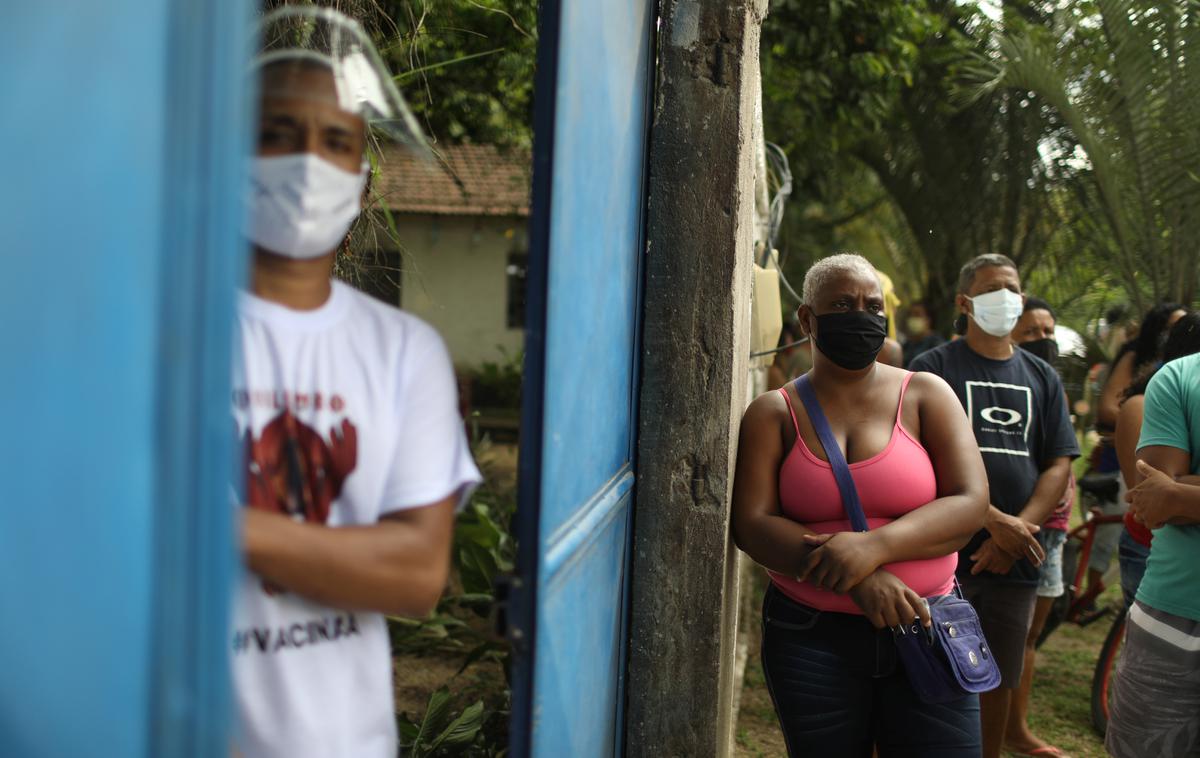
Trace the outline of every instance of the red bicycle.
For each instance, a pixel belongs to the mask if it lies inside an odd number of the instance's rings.
[[[1106,731],[1109,714],[1109,693],[1116,662],[1123,646],[1128,609],[1123,604],[1113,621],[1102,646],[1093,675],[1091,693],[1091,718],[1094,729],[1103,736]]]
[[[1085,576],[1097,529],[1100,525],[1123,522],[1122,515],[1105,515],[1097,507],[1091,507],[1086,521],[1068,532],[1067,540],[1063,549],[1063,566],[1065,593],[1055,601],[1036,645],[1040,647],[1055,629],[1066,620],[1084,626],[1093,602],[1105,589],[1102,581],[1095,587],[1089,587],[1087,593],[1080,593],[1080,585]],[[1094,729],[1102,735],[1106,732],[1109,709],[1109,695],[1113,672],[1123,644],[1127,610],[1122,603],[1102,644],[1092,678],[1091,695],[1091,718]],[[1081,481],[1081,487],[1086,493],[1088,489]]]

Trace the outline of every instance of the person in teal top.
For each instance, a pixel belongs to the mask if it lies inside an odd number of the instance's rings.
[[[1126,644],[1116,672],[1106,746],[1116,758],[1152,755],[1200,755],[1200,475],[1200,357],[1199,353],[1167,363],[1154,375],[1145,394],[1144,419],[1137,451],[1140,483],[1126,495],[1135,518],[1154,531],[1147,569],[1128,617]]]
[[[1138,458],[1153,466],[1153,462],[1146,456],[1150,448],[1167,447],[1166,456],[1174,459],[1170,471],[1161,470],[1163,479],[1169,473],[1175,476],[1200,474],[1200,354],[1171,362],[1163,367],[1149,385],[1145,396],[1144,421],[1138,444]],[[1164,523],[1147,523],[1154,530],[1153,548],[1137,598],[1141,602],[1176,615],[1200,621],[1200,592],[1196,591],[1200,574],[1200,510],[1189,516],[1186,501],[1190,486],[1183,484],[1174,493],[1172,514],[1156,514],[1154,521],[1165,515]],[[1170,507],[1173,503],[1165,502],[1160,505]]]

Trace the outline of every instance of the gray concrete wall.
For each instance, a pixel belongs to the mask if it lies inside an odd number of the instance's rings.
[[[401,307],[433,324],[446,342],[454,363],[461,367],[476,367],[483,361],[501,362],[506,354],[516,356],[523,347],[523,329],[507,328],[506,266],[509,252],[527,251],[526,222],[522,218],[418,215],[398,214],[396,218],[401,250]]]
[[[635,513],[631,633],[627,693],[626,745],[629,756],[726,756],[732,751],[739,559],[727,530],[737,427],[748,395],[751,266],[753,253],[755,153],[753,131],[760,26],[767,0],[662,0],[658,75],[650,153],[650,198],[640,410],[639,465]]]

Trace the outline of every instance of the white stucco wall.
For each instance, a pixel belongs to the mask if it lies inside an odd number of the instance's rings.
[[[518,217],[467,217],[420,215],[396,215],[401,247],[401,307],[429,322],[441,333],[457,367],[475,367],[484,361],[502,362],[506,350],[509,357],[518,355],[523,346],[523,330],[507,328],[507,265],[510,252],[527,252],[526,220]]]

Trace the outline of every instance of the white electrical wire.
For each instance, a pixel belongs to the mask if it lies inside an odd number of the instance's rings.
[[[780,259],[775,247],[777,237],[782,225],[786,204],[793,190],[793,180],[787,155],[779,145],[771,142],[765,142],[765,151],[768,167],[768,182],[775,185],[776,189],[769,202],[767,239],[760,266],[765,268],[769,262],[774,262],[779,278],[785,289],[798,304],[804,300],[787,279],[783,271]]]

